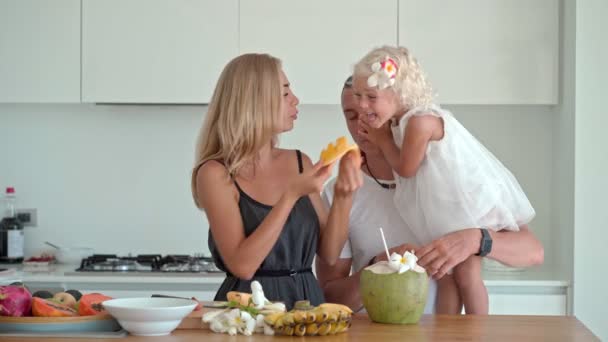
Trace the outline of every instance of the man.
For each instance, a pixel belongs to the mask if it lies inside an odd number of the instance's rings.
[[[331,267],[316,257],[316,274],[324,292],[326,301],[346,304],[356,312],[363,307],[359,292],[359,283],[360,271],[366,266],[382,260],[387,260],[379,231],[382,226],[391,253],[396,252],[402,254],[407,250],[414,249],[419,259],[418,263],[435,279],[439,279],[449,270],[474,254],[480,254],[514,267],[525,267],[540,264],[544,261],[544,250],[540,242],[529,230],[527,226],[522,226],[518,232],[506,231],[497,232],[476,228],[466,229],[449,234],[429,243],[416,240],[397,210],[393,203],[394,181],[392,169],[380,150],[371,143],[358,136],[358,120],[360,112],[352,91],[352,79],[348,78],[342,92],[342,108],[349,132],[365,155],[365,161],[362,170],[364,174],[363,184],[354,196],[349,225],[349,237],[337,263]],[[429,294],[424,313],[433,313],[437,291],[436,282],[432,280],[429,287]],[[325,187],[322,197],[327,205],[332,202],[334,181],[333,180]]]

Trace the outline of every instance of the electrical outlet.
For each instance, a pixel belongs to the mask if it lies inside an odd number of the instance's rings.
[[[18,209],[17,212],[17,218],[23,223],[24,227],[37,227],[37,209]]]

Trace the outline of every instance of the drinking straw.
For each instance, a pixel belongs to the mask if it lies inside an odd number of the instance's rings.
[[[390,257],[389,252],[386,241],[383,231],[382,227],[379,228],[382,239],[384,246],[387,257],[387,261],[390,261]]]

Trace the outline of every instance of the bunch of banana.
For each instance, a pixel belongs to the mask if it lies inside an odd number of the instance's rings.
[[[332,303],[325,303],[315,307],[311,306],[308,301],[300,301],[295,304],[294,309],[288,312],[279,312],[270,314],[264,317],[264,322],[278,335],[288,335],[305,336],[324,335],[340,333],[345,331],[351,326],[352,310],[344,305]]]

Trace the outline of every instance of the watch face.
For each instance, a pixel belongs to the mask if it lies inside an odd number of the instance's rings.
[[[484,256],[491,252],[492,246],[492,239],[489,233],[488,233],[486,229],[482,229],[482,237],[480,249],[480,253],[478,253],[482,256]]]
[[[484,239],[484,250],[487,254],[488,253],[491,251],[492,245],[492,239],[490,238],[488,239]]]

